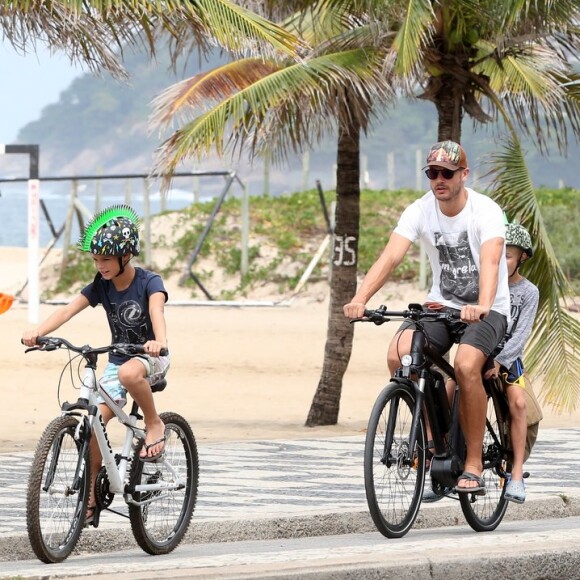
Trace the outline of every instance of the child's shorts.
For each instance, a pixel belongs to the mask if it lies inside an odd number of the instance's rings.
[[[121,365],[108,362],[106,366],[103,374],[99,382],[102,387],[118,406],[123,407],[127,401],[126,395],[127,391],[120,382],[118,375],[118,371]],[[154,384],[166,375],[170,365],[170,361],[169,356],[153,357],[146,355],[141,355],[134,358],[140,361],[144,366],[146,370],[146,376],[150,384]],[[100,394],[97,397],[97,403],[105,403],[104,399]]]

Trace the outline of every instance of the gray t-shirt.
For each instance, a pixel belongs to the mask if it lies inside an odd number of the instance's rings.
[[[511,321],[508,327],[501,352],[495,358],[502,366],[509,370],[517,359],[522,359],[525,345],[530,334],[536,314],[539,300],[539,292],[537,287],[524,277],[520,282],[509,285],[511,310]]]

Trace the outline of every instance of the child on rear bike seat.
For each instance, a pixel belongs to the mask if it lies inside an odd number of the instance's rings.
[[[112,343],[143,344],[146,354],[138,357],[129,357],[111,353],[100,383],[115,402],[121,406],[125,404],[127,390],[143,412],[146,431],[146,438],[140,454],[142,461],[157,461],[164,453],[165,427],[156,410],[150,385],[165,376],[169,366],[169,356],[160,356],[161,348],[167,348],[167,340],[164,307],[168,297],[161,276],[130,264],[132,257],[140,255],[139,218],[131,207],[124,205],[114,205],[93,216],[78,244],[80,251],[90,252],[97,271],[94,281],[82,289],[80,294],[68,304],[58,309],[37,327],[26,331],[23,336],[23,343],[33,347],[38,336],[50,334],[88,306],[96,307],[100,303],[104,306],[112,336]],[[97,524],[99,516],[94,496],[94,485],[102,460],[97,441],[95,437],[91,441],[91,494],[89,499],[86,523]],[[100,409],[105,424],[115,415],[101,400]]]
[[[525,345],[531,331],[539,300],[539,292],[536,286],[519,273],[520,265],[532,256],[532,242],[530,234],[522,225],[512,223],[506,225],[506,255],[511,306],[511,322],[508,328],[503,342],[499,346],[499,354],[495,355],[493,366],[484,373],[485,378],[501,377],[509,402],[510,418],[510,432],[513,450],[513,463],[510,480],[505,491],[505,499],[517,503],[524,503],[526,496],[523,475],[523,467],[527,434],[526,405],[524,392],[526,388],[522,358]]]

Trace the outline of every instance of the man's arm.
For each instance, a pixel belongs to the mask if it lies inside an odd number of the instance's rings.
[[[498,287],[499,265],[504,252],[504,238],[492,238],[482,244],[480,252],[480,281],[478,305],[485,309],[487,314],[493,305]]]
[[[381,255],[369,270],[356,294],[351,301],[351,302],[343,307],[344,313],[348,318],[358,318],[363,315],[365,306],[372,296],[384,285],[392,271],[401,263],[412,242],[399,234],[393,233],[390,238]]]
[[[504,252],[504,239],[500,237],[490,239],[483,243],[480,249],[480,264],[479,297],[478,304],[468,304],[463,306],[461,310],[461,320],[468,323],[477,322],[489,313],[494,302],[498,286],[499,266],[501,258]]]

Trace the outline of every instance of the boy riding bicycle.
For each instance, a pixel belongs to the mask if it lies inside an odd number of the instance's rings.
[[[526,447],[527,425],[525,392],[526,386],[522,358],[525,345],[531,331],[538,306],[539,292],[536,286],[520,274],[519,267],[533,255],[531,236],[525,228],[518,224],[508,224],[506,230],[506,257],[508,269],[511,310],[511,320],[504,340],[500,346],[500,352],[494,357],[494,366],[484,373],[486,379],[497,377],[501,378],[509,402],[510,416],[510,432],[513,451],[513,462],[510,480],[505,491],[505,499],[517,503],[524,503],[526,496],[523,475],[523,467]]]
[[[68,304],[58,309],[39,325],[23,333],[23,344],[34,347],[37,337],[50,334],[88,306],[96,307],[100,303],[104,307],[112,335],[112,343],[120,342],[144,345],[146,355],[133,358],[112,353],[100,382],[116,404],[125,405],[127,390],[143,412],[147,435],[140,455],[141,461],[157,461],[164,453],[165,427],[156,410],[150,385],[167,373],[170,358],[160,356],[161,349],[167,348],[167,342],[164,306],[168,296],[160,276],[131,264],[131,258],[140,254],[139,218],[132,208],[124,205],[115,205],[93,216],[78,244],[80,251],[91,253],[97,272],[93,282],[82,289],[80,294]],[[99,514],[94,495],[94,485],[102,460],[96,439],[91,439],[91,494],[89,499],[86,523],[98,524]],[[113,413],[103,402],[99,405],[105,424],[113,417]]]

